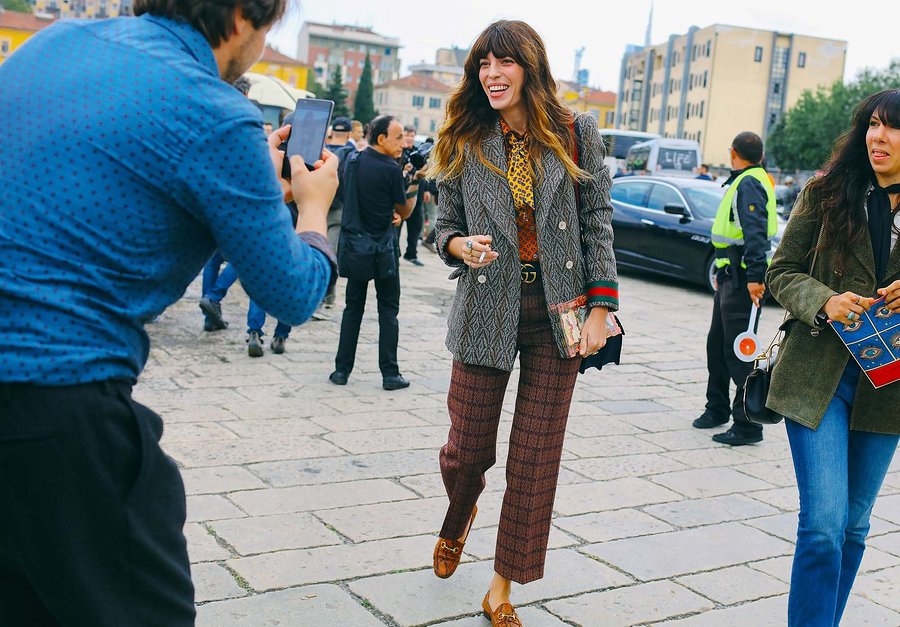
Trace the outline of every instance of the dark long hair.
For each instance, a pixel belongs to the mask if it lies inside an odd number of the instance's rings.
[[[866,141],[866,137],[871,117],[876,114],[883,124],[895,129],[900,128],[900,89],[888,89],[868,97],[857,106],[852,119],[851,127],[836,140],[830,160],[824,167],[825,174],[812,180],[808,185],[809,202],[821,220],[824,228],[823,234],[816,249],[837,248],[837,266],[842,269],[849,250],[862,238],[868,236],[868,229],[864,206],[868,184],[874,181],[874,172],[871,166]]]
[[[501,20],[490,25],[480,34],[471,48],[464,64],[464,75],[459,85],[448,100],[446,115],[435,149],[430,171],[434,177],[456,177],[462,173],[465,146],[470,145],[477,157],[486,167],[505,176],[494,164],[488,162],[481,150],[481,141],[495,128],[498,114],[490,105],[479,78],[480,61],[490,53],[499,58],[511,57],[523,68],[525,75],[522,94],[527,116],[527,130],[532,146],[547,148],[562,162],[571,177],[580,179],[586,175],[572,160],[573,138],[568,125],[572,122],[572,113],[562,105],[557,95],[557,84],[552,75],[543,41],[533,28],[524,22]],[[540,173],[540,148],[529,151]]]

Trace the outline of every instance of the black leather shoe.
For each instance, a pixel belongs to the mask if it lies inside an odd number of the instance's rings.
[[[283,354],[285,351],[285,346],[286,338],[279,336],[274,336],[271,344],[270,349],[273,353],[278,354]]]
[[[249,332],[247,341],[248,345],[248,354],[252,357],[259,357],[263,356],[262,340],[261,340],[259,332],[255,331]]]
[[[336,385],[346,385],[348,381],[348,374],[340,371],[335,370],[329,377],[329,380]]]
[[[411,384],[401,375],[383,377],[383,389],[391,391],[407,388]]]
[[[410,258],[404,257],[404,259],[416,266],[418,267],[422,267],[425,265],[422,261],[417,258]]]
[[[718,417],[705,410],[702,415],[693,421],[692,426],[699,429],[707,429],[717,427],[722,425],[728,423],[729,419],[728,417]]]
[[[763,441],[763,436],[761,432],[755,433],[744,433],[736,432],[732,429],[712,436],[713,441],[732,446],[738,446],[757,443]]]
[[[206,316],[206,321],[204,325],[204,330],[210,331],[222,330],[228,328],[228,323],[223,319],[221,309],[221,304],[207,297],[203,297],[199,302],[199,307]]]

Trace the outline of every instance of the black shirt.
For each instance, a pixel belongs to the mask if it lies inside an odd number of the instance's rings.
[[[396,160],[369,147],[360,153],[358,160],[357,181],[359,211],[362,228],[369,233],[377,235],[384,233],[391,225],[395,206],[405,204],[405,189],[401,169]]]

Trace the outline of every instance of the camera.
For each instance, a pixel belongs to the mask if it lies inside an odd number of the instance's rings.
[[[408,154],[408,161],[413,167],[413,172],[417,171],[425,167],[428,161],[429,156],[434,147],[434,143],[430,140],[426,140]]]

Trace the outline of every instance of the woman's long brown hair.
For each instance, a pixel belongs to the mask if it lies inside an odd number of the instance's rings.
[[[824,167],[825,174],[810,181],[807,187],[811,204],[822,221],[824,229],[823,237],[815,249],[837,248],[837,265],[842,269],[849,250],[862,238],[868,236],[867,218],[863,207],[868,184],[874,180],[874,173],[870,164],[866,141],[868,126],[873,113],[878,115],[884,125],[900,129],[900,89],[888,89],[875,94],[862,101],[856,108],[850,128],[836,140],[830,160]]]
[[[495,128],[498,114],[490,105],[479,78],[480,62],[491,53],[499,59],[510,57],[524,69],[522,96],[527,116],[527,131],[530,142],[529,153],[537,174],[541,173],[541,148],[549,149],[563,164],[572,179],[584,178],[588,175],[573,162],[572,155],[575,140],[569,126],[573,120],[573,114],[558,101],[556,81],[552,77],[544,44],[539,35],[525,22],[500,20],[490,25],[480,34],[471,48],[464,65],[464,75],[459,85],[449,99],[444,123],[442,124],[428,175],[435,178],[456,178],[462,173],[467,145],[487,168],[503,176],[507,174],[485,158],[480,143]]]

